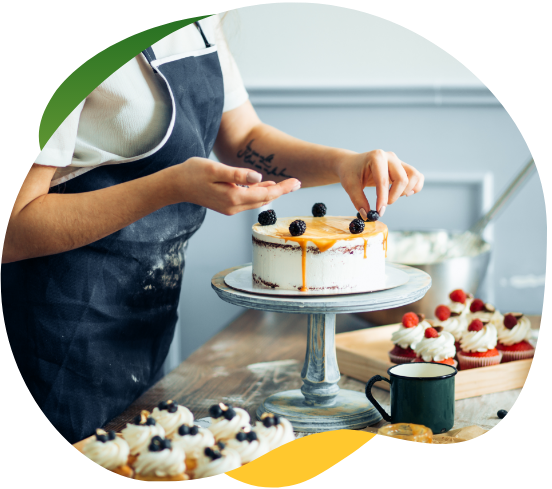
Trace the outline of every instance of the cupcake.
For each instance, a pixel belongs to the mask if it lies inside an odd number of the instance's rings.
[[[467,331],[463,334],[460,343],[461,349],[457,355],[461,370],[495,365],[499,364],[502,358],[502,352],[496,349],[497,343],[497,330],[493,323],[484,323],[479,319],[475,318],[470,324]]]
[[[240,408],[235,408],[230,405],[220,403],[211,406],[209,410],[211,425],[210,423],[209,429],[214,436],[216,441],[227,440],[234,437],[242,428],[250,427],[250,415],[244,410]]]
[[[431,326],[425,319],[423,315],[418,315],[412,312],[404,314],[402,319],[402,323],[398,330],[393,333],[391,339],[395,346],[388,354],[392,363],[400,364],[409,363],[417,357],[414,351],[416,345],[424,336],[425,329]]]
[[[197,466],[194,472],[194,478],[197,479],[215,476],[239,468],[241,465],[241,460],[240,456],[236,451],[226,447],[223,442],[219,442],[216,446],[205,448],[203,454],[198,460]]]
[[[174,435],[172,441],[173,446],[181,448],[184,451],[186,467],[189,472],[193,471],[197,465],[197,460],[202,454],[205,448],[215,445],[215,439],[212,433],[207,429],[202,428],[198,426],[190,426],[183,424],[178,429]]]
[[[413,362],[428,362],[445,364],[457,367],[457,362],[453,359],[456,353],[454,336],[450,333],[445,331],[440,326],[427,328],[424,333],[424,338],[416,345],[415,350],[417,357]]]
[[[263,438],[259,438],[256,432],[251,430],[238,432],[235,438],[228,440],[227,444],[228,448],[236,451],[240,456],[242,464],[246,464],[263,455],[269,451],[268,442]]]
[[[266,412],[261,416],[261,420],[256,423],[255,428],[258,438],[267,442],[268,446],[268,450],[272,450],[295,439],[293,428],[291,424],[287,419],[271,413]]]
[[[513,313],[505,314],[502,325],[498,328],[497,332],[498,340],[497,349],[502,352],[502,363],[504,363],[516,360],[528,359],[534,356],[535,349],[528,341],[531,337],[531,324],[528,318],[521,313]]]
[[[147,450],[141,452],[136,461],[134,466],[135,470],[135,479],[145,481],[179,481],[188,480],[189,478],[185,473],[186,468],[185,463],[185,455],[181,448],[177,447],[172,447],[171,440],[163,438],[160,436],[154,436],[148,446]]]
[[[166,438],[172,438],[178,428],[184,424],[190,426],[190,427],[194,425],[194,416],[186,407],[178,405],[175,401],[170,400],[159,403],[158,407],[154,408],[151,415],[164,430]]]
[[[117,437],[114,431],[105,432],[104,430],[98,429],[94,438],[85,444],[83,448],[83,453],[90,459],[105,468],[113,472],[126,477],[132,477],[133,473],[132,469],[128,465],[128,459],[130,450],[127,442],[122,437]]]
[[[501,313],[490,303],[485,303],[480,299],[474,299],[470,306],[470,311],[467,315],[468,326],[474,319],[478,319],[485,323],[491,323],[497,328],[501,325],[503,321],[503,317]]]
[[[466,314],[461,314],[453,315],[449,305],[438,305],[435,311],[435,315],[437,319],[433,321],[434,326],[438,327],[438,326],[442,327],[444,331],[451,333],[455,339],[455,348],[459,350],[459,342],[462,335],[467,329],[468,325]]]
[[[120,432],[128,444],[130,449],[130,454],[129,463],[132,465],[139,453],[146,450],[151,441],[154,436],[164,437],[165,433],[163,427],[156,423],[155,419],[151,417],[149,411],[143,410],[140,415],[136,416],[131,423],[128,423],[126,427]]]

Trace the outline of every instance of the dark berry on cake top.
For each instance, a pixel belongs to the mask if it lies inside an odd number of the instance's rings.
[[[271,209],[259,213],[258,217],[258,221],[260,225],[265,226],[272,225],[276,223],[277,219],[275,211]]]
[[[321,203],[315,203],[313,207],[312,208],[312,213],[314,217],[323,217],[325,216],[327,212],[327,208],[325,204]]]
[[[366,220],[362,219],[360,213],[357,213],[357,218],[363,221],[364,222],[373,222],[379,220],[380,216],[378,212],[372,210],[367,213],[367,217]]]
[[[304,234],[306,230],[306,224],[304,221],[300,220],[296,220],[291,223],[289,227],[289,231],[292,236],[300,236]]]
[[[350,224],[349,227],[351,233],[354,234],[359,234],[363,232],[365,227],[364,221],[361,220],[363,219],[353,219]]]

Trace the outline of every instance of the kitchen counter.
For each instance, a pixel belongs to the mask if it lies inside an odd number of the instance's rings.
[[[302,384],[300,373],[304,359],[307,335],[307,315],[282,314],[248,310],[210,340],[134,402],[127,410],[109,422],[104,429],[119,431],[143,409],[151,411],[160,401],[171,399],[189,408],[197,419],[208,416],[208,409],[213,403],[224,402],[246,409],[254,420],[256,407],[267,397],[275,392],[299,388]],[[476,424],[485,429],[491,429],[501,420],[495,415],[499,409],[510,410],[519,395],[520,389],[456,401],[455,429]],[[354,315],[345,314],[337,316],[337,332],[341,333],[367,327],[367,323]],[[364,383],[343,375],[339,383],[339,387],[364,392]],[[389,412],[389,392],[374,387],[374,396]],[[530,316],[533,327],[539,327],[540,316]],[[365,430],[372,431],[387,423],[382,422]]]

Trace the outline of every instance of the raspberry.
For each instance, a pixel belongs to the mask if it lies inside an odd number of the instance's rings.
[[[441,321],[445,321],[449,319],[451,315],[451,311],[450,308],[445,305],[440,305],[436,308],[435,312],[435,316]]]
[[[518,324],[518,319],[517,321],[516,317],[509,313],[504,316],[504,318],[503,322],[505,327],[510,330]]]
[[[294,236],[299,236],[304,234],[306,230],[306,224],[304,221],[300,220],[295,220],[290,224],[289,229],[291,235]]]
[[[466,300],[467,297],[465,292],[461,289],[456,289],[450,293],[449,298],[454,302],[465,304]]]
[[[478,319],[474,319],[470,324],[468,327],[468,331],[473,332],[477,332],[482,330],[483,329],[483,325],[482,321]]]
[[[277,218],[274,210],[270,209],[260,213],[258,216],[258,221],[261,226],[263,226],[272,225],[276,223]]]
[[[322,217],[326,215],[327,209],[326,205],[322,203],[316,203],[312,208],[312,213],[314,217]]]
[[[426,338],[436,338],[439,336],[437,331],[432,327],[430,327],[425,330],[424,334]]]
[[[485,310],[485,303],[480,299],[474,299],[470,306],[470,311],[473,313]]]
[[[412,312],[407,312],[409,313],[404,314],[402,319],[402,323],[405,328],[411,328],[416,326],[419,324],[419,320],[417,315],[416,314]]]
[[[365,227],[364,222],[362,219],[353,219],[350,224],[349,227],[351,233],[354,234],[359,234],[363,232]]]

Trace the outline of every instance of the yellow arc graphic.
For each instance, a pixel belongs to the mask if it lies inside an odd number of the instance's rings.
[[[230,477],[247,484],[264,487],[282,487],[294,485],[308,480],[322,473],[348,456],[374,437],[375,434],[361,431],[345,430],[340,430],[320,433],[294,440],[243,466],[227,473]]]

